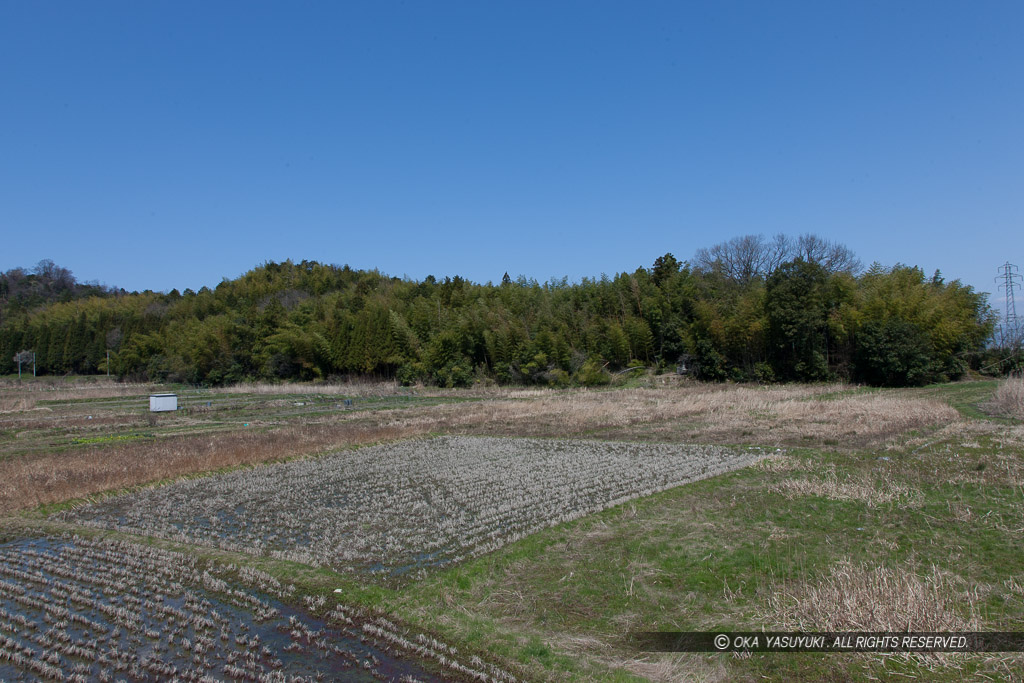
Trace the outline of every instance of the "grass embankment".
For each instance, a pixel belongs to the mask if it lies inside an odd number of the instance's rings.
[[[665,492],[541,532],[495,552],[396,589],[369,580],[272,560],[193,549],[235,563],[253,563],[296,584],[304,591],[383,610],[462,647],[514,665],[526,679],[629,680],[866,680],[898,676],[930,680],[1014,680],[1024,664],[1020,655],[889,656],[820,654],[792,655],[659,654],[635,652],[625,641],[630,630],[786,630],[1024,630],[1024,428],[1012,419],[988,417],[1006,402],[993,381],[894,391],[869,391],[839,386],[766,388],[694,385],[568,392],[475,392],[473,403],[424,405],[284,418],[250,438],[240,427],[198,436],[180,436],[68,447],[60,455],[12,454],[3,463],[5,479],[13,475],[9,465],[62,457],[74,468],[112,457],[161,459],[174,443],[183,456],[206,441],[212,445],[175,465],[179,475],[235,459],[252,463],[354,443],[435,432],[754,444],[787,449],[761,465]],[[256,400],[247,409],[251,425],[279,408]],[[143,466],[123,478],[124,486],[153,479],[151,466]],[[17,439],[18,428],[0,422],[0,445]],[[78,489],[52,489],[57,498]]]

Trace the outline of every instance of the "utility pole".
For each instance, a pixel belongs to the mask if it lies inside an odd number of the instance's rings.
[[[1001,274],[996,278],[996,282],[1002,281],[998,288],[1005,290],[1006,295],[1005,306],[1005,315],[1003,329],[1003,339],[1009,341],[1010,346],[1015,348],[1021,344],[1019,322],[1016,314],[1014,293],[1015,289],[1021,287],[1022,276],[1019,274],[1017,266],[1008,262],[999,268]]]
[[[33,377],[36,377],[35,352],[33,351],[23,350],[15,355],[12,360],[18,364],[18,377],[20,382],[22,375],[22,365],[31,361],[33,366]]]

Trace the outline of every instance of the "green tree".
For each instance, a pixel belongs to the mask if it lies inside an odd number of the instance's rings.
[[[862,326],[856,335],[855,370],[854,378],[858,381],[877,386],[919,386],[942,377],[938,365],[933,361],[931,345],[927,337],[916,325],[899,318],[891,318],[884,321],[872,320]]]
[[[774,371],[779,378],[785,380],[813,381],[825,379],[829,376],[828,357],[828,319],[835,302],[829,300],[828,277],[823,267],[815,263],[797,259],[779,267],[768,280],[765,295],[765,306],[768,324],[769,351]]]

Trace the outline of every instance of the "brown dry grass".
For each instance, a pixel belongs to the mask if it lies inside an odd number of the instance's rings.
[[[160,388],[155,385],[117,382],[113,380],[99,379],[92,381],[66,381],[59,379],[48,378],[40,380],[26,380],[22,382],[9,379],[0,379],[0,412],[8,412],[30,410],[36,407],[39,401],[109,398],[119,398],[143,395]]]
[[[921,573],[916,566],[905,566],[895,569],[842,560],[832,566],[830,573],[816,584],[802,583],[793,588],[785,585],[768,599],[767,610],[762,616],[766,623],[777,624],[779,629],[802,631],[854,632],[859,631],[890,632],[964,632],[981,630],[983,621],[980,614],[979,588],[968,584],[961,578],[932,566]],[[955,653],[909,653],[883,656],[882,667],[886,657],[916,661],[927,669],[959,668],[957,662],[973,656]],[[983,668],[993,671],[1013,671],[1015,659],[984,655]],[[869,668],[878,655],[862,655],[862,659]]]
[[[268,431],[251,430],[202,435],[174,436],[142,443],[105,444],[59,453],[37,455],[0,463],[0,514],[35,505],[54,503],[161,480],[172,479],[195,473],[314,454],[345,445],[355,445],[410,437],[424,433],[416,430],[368,424],[308,424],[284,427]]]
[[[732,680],[732,674],[721,659],[714,659],[691,654],[677,654],[673,655],[661,654],[644,658],[622,659],[605,659],[610,666],[620,667],[655,683],[679,683],[684,681],[696,683],[714,683]]]
[[[320,395],[332,395],[352,397],[373,397],[410,396],[480,398],[507,398],[516,399],[555,395],[567,391],[547,388],[524,388],[489,386],[455,389],[421,386],[405,387],[393,382],[353,381],[336,383],[332,382],[294,383],[241,383],[230,386],[213,388],[208,391],[215,395],[286,395],[290,396],[307,394]]]
[[[1011,376],[1000,382],[989,406],[997,413],[1017,419],[1024,419],[1024,375]]]
[[[786,629],[809,631],[842,631],[939,632],[980,630],[979,599],[977,590],[965,585],[963,580],[932,567],[920,576],[913,566],[896,569],[857,564],[845,560],[833,565],[828,576],[816,584],[801,584],[794,588],[783,587],[770,598],[768,620]]]
[[[777,454],[762,459],[753,466],[770,473],[786,473],[800,471],[809,471],[815,469],[814,464],[806,460],[794,457],[784,454]]]
[[[375,397],[396,395],[401,392],[397,384],[364,381],[345,383],[241,383],[231,386],[212,388],[209,393],[224,395],[250,394],[255,395],[292,395],[301,394],[340,395],[356,397]]]
[[[860,501],[872,507],[895,502],[900,508],[919,504],[922,498],[921,494],[904,484],[891,480],[877,482],[865,473],[840,478],[833,469],[818,476],[803,478],[786,479],[768,487],[770,491],[777,492],[789,498],[810,495],[836,500]]]
[[[0,413],[5,413],[25,411],[35,408],[35,401],[29,396],[6,395],[0,397]]]
[[[958,414],[943,403],[888,394],[848,393],[842,385],[757,387],[687,383],[673,388],[643,388],[591,391],[477,389],[484,400],[386,410],[314,414],[277,427],[261,423],[257,406],[247,429],[239,420],[219,425],[217,433],[186,433],[193,423],[181,416],[162,422],[185,434],[159,438],[28,453],[0,461],[0,513],[40,504],[79,498],[103,492],[230,466],[245,465],[323,452],[345,446],[433,433],[535,436],[597,436],[627,440],[775,445],[812,445],[826,443],[853,447],[871,443],[878,444],[908,430],[934,428],[959,419]],[[105,427],[143,418],[111,411],[91,419],[69,412],[59,427],[77,437],[102,435]],[[54,424],[23,409],[0,418],[0,429],[43,429]],[[111,384],[68,389],[77,396],[139,395],[143,387]]]
[[[823,444],[852,447],[879,443],[910,430],[935,427],[962,420],[957,412],[942,401],[914,399],[890,394],[842,394],[822,401],[823,395],[834,395],[846,388],[839,385],[760,387],[697,384],[673,390],[629,389],[610,391],[579,391],[546,395],[527,401],[489,401],[422,411],[403,411],[393,417],[394,424],[410,425],[442,422],[447,429],[536,436],[590,434],[619,438],[667,441],[697,441],[705,443],[750,443],[773,446]]]

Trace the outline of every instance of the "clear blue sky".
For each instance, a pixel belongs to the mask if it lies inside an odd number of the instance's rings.
[[[0,2],[0,270],[51,258],[80,278],[133,289],[197,288],[236,276],[266,260],[310,259],[416,278],[459,274],[477,282],[498,281],[504,272],[539,279],[592,276],[648,266],[665,251],[687,260],[697,248],[749,233],[813,233],[848,244],[865,262],[909,263],[994,293],[996,268],[1008,259],[1024,268],[1024,2],[1013,1],[700,2],[268,2],[186,1]]]

